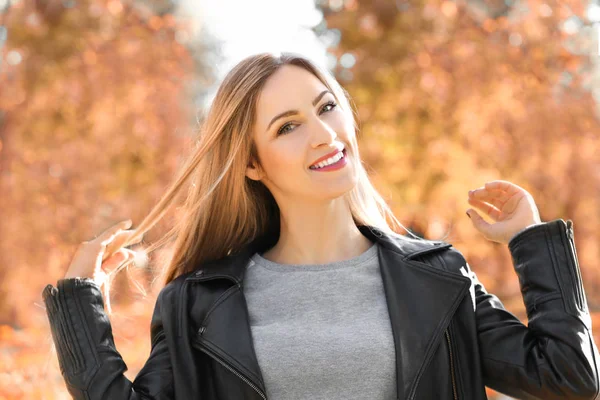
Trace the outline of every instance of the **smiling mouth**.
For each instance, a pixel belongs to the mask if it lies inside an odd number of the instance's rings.
[[[309,169],[313,170],[317,170],[326,168],[335,165],[346,158],[347,156],[346,150],[344,147],[344,149],[328,159],[318,163],[309,167]]]

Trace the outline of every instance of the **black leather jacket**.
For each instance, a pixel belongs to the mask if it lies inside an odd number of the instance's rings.
[[[558,219],[525,229],[511,240],[509,247],[521,287],[529,322],[527,327],[504,308],[498,298],[486,292],[459,251],[446,242],[406,242],[367,227],[359,227],[364,235],[380,244],[379,259],[393,333],[396,357],[397,399],[486,399],[484,385],[519,399],[598,399],[598,352],[592,338],[591,324],[573,240],[572,222]],[[145,365],[132,383],[122,374],[127,368],[114,344],[109,320],[105,314],[101,292],[93,280],[80,278],[60,280],[56,288],[48,284],[43,293],[61,370],[70,393],[75,399],[98,400],[152,399],[211,400],[266,399],[265,388],[253,346],[243,288],[244,269],[249,257],[257,248],[250,245],[241,252],[198,267],[194,272],[180,276],[160,291],[151,322],[151,353]]]

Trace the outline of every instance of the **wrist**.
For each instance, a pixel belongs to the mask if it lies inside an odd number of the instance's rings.
[[[534,227],[544,224],[544,222],[532,222],[532,223],[523,228],[512,235],[509,239],[507,243],[507,244],[510,243],[518,236],[525,233],[527,231],[528,231]]]

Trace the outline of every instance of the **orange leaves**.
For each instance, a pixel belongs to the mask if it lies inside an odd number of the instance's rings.
[[[457,7],[456,3],[452,1],[446,0],[441,5],[441,10],[442,14],[448,18],[452,18],[456,16],[457,12]]]
[[[0,123],[2,142],[2,177],[0,181],[1,201],[0,251],[3,255],[0,264],[0,313],[16,325],[31,327],[43,322],[43,314],[32,312],[44,285],[53,282],[64,273],[74,245],[98,230],[101,225],[124,216],[136,218],[153,204],[177,167],[186,136],[175,132],[190,131],[190,109],[181,106],[188,101],[188,83],[194,73],[194,64],[188,50],[175,40],[179,25],[172,16],[149,17],[117,0],[83,0],[62,11],[62,17],[50,22],[26,1],[12,10],[7,21],[9,48],[15,48],[28,57],[20,64],[11,66],[10,72],[0,74],[0,107],[8,117]],[[210,77],[196,76],[207,83]]]
[[[93,66],[97,61],[97,53],[91,50],[87,50],[83,52],[83,57],[84,63],[90,66]]]
[[[110,0],[106,5],[107,8],[110,13],[114,16],[116,16],[120,14],[123,10],[123,5],[121,1],[117,0]]]
[[[498,26],[497,22],[494,19],[488,18],[484,20],[482,26],[485,31],[489,33],[493,32],[497,30]]]
[[[151,17],[150,17],[148,21],[148,25],[152,30],[156,31],[162,28],[163,26],[163,19],[155,15]]]
[[[378,38],[381,36],[382,32],[378,23],[376,15],[372,14],[367,14],[360,17],[359,23],[358,27],[361,33],[368,37],[373,38]]]

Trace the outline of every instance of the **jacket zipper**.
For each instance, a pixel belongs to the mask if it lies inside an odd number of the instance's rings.
[[[575,262],[574,268],[578,278],[579,282],[577,286],[580,304],[581,311],[585,312],[584,308],[585,300],[583,292],[579,284],[584,284],[581,275],[580,268],[578,268],[579,263],[576,250],[571,220],[567,224],[567,233],[573,258]]]
[[[255,385],[248,379],[239,372],[232,366],[225,361],[220,356],[203,344],[200,340],[196,339],[196,343],[200,346],[200,350],[204,352],[208,355],[214,359],[238,377],[253,389],[265,400],[267,400],[266,395]],[[198,333],[201,335],[205,328],[201,327]]]
[[[571,221],[567,221],[567,228],[565,231],[561,231],[561,236],[566,239],[565,244],[567,248],[567,261],[569,265],[569,271],[571,276],[573,289],[574,289],[576,297],[576,304],[577,308],[581,311],[586,311],[583,308],[584,301],[582,292],[579,286],[582,282],[580,272],[577,266],[578,262],[575,249],[574,248],[575,244],[574,243]]]
[[[453,391],[453,396],[454,400],[458,400],[457,390],[455,377],[454,366],[453,358],[452,353],[452,349],[450,337],[448,330],[446,330],[445,333],[447,339],[448,345],[448,349],[450,364],[451,379],[452,383]]]

